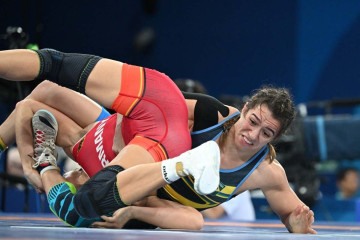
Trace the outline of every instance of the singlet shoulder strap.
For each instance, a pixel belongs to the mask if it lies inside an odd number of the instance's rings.
[[[236,187],[231,195],[230,193],[229,199],[233,197],[233,195],[249,177],[255,170],[266,158],[269,152],[269,148],[268,145],[266,145],[246,162],[240,166],[236,168],[227,170],[220,170],[220,176],[224,178],[230,179],[232,180],[231,185],[236,186]]]

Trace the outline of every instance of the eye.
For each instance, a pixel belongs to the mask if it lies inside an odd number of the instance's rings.
[[[249,120],[251,125],[256,125],[257,124],[255,120],[251,118]]]
[[[272,137],[272,133],[268,131],[264,131],[263,134],[266,138],[271,138]]]

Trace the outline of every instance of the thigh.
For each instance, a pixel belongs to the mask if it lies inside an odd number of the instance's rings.
[[[123,63],[121,62],[108,59],[101,59],[95,66],[92,70],[87,80],[85,88],[86,95],[100,104],[105,107],[110,109],[114,101],[119,94],[121,88],[122,78],[123,72],[122,71]]]
[[[62,87],[52,82],[48,81],[44,81],[38,85],[27,98],[33,99],[46,105],[62,113],[72,120],[78,125],[83,128],[96,121],[102,110],[101,106],[86,96],[65,87]]]
[[[122,127],[122,135],[126,144],[134,141],[134,136],[140,137],[149,139],[145,142],[146,147],[151,153],[156,161],[160,161],[169,157],[174,157],[185,151],[189,150],[191,146],[191,142],[188,127],[188,122],[187,109],[183,95],[171,79],[164,74],[155,70],[124,64],[123,66],[122,87],[118,97],[115,101],[112,108],[124,116]]]
[[[30,100],[28,104],[32,111],[34,113],[41,109],[44,109],[52,113],[56,119],[58,123],[58,133],[56,141],[56,144],[61,147],[69,147],[76,143],[76,141],[80,138],[79,133],[84,129],[81,127],[70,118],[61,112],[43,103],[32,100]]]
[[[154,163],[155,161],[151,154],[143,147],[135,144],[130,144],[126,146],[120,152],[109,164],[110,165],[119,165],[126,169],[127,169],[140,164]]]

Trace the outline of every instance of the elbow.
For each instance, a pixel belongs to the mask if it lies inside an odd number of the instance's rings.
[[[204,226],[204,220],[203,216],[200,212],[196,211],[196,214],[194,214],[193,220],[190,227],[190,230],[201,230]]]
[[[200,230],[203,228],[204,224],[204,220],[203,216],[200,212],[195,209],[191,207],[186,207],[187,209],[186,217],[186,221],[182,221],[182,222],[181,226],[179,226],[180,228],[190,230]]]

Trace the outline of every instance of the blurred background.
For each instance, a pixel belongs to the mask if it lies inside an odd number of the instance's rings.
[[[265,84],[289,88],[293,94],[299,113],[292,132],[280,140],[277,146],[279,158],[287,172],[290,183],[297,194],[314,209],[317,220],[334,221],[360,221],[360,203],[357,197],[358,183],[349,197],[340,197],[340,181],[347,176],[339,173],[344,169],[354,169],[357,177],[360,158],[360,66],[360,1],[356,0],[232,0],[216,1],[212,0],[182,1],[151,0],[57,1],[31,0],[0,0],[0,50],[19,48],[52,48],[65,52],[89,53],[133,64],[156,69],[167,74],[173,79],[187,79],[200,82],[208,93],[228,104],[240,105],[251,91]],[[48,211],[44,199],[36,195],[18,174],[8,174],[7,156],[2,154],[1,211]],[[0,121],[4,120],[16,103],[29,93],[33,87],[29,84],[8,82],[0,79]],[[276,219],[260,193],[251,192],[257,219]],[[352,183],[359,181],[355,178]]]

